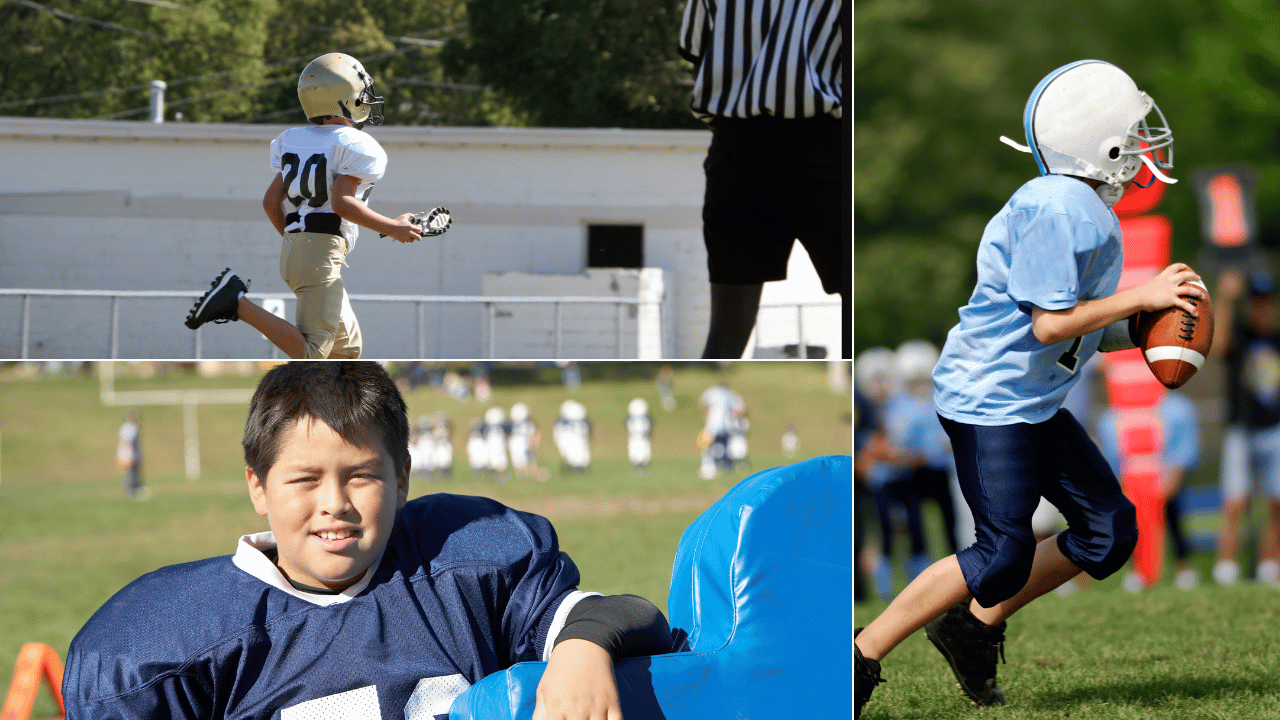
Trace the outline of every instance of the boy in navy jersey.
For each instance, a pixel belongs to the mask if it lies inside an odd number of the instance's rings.
[[[935,405],[951,442],[961,489],[975,517],[976,543],[928,567],[867,627],[855,630],[857,713],[881,680],[879,660],[920,627],[948,661],[965,694],[980,706],[1006,703],[996,680],[996,658],[1003,655],[1005,620],[1024,605],[1084,571],[1099,579],[1121,569],[1137,542],[1136,509],[1123,495],[1117,478],[1087,433],[1061,404],[1092,353],[1133,347],[1129,323],[1136,312],[1176,307],[1197,315],[1192,301],[1207,297],[1196,273],[1183,263],[1172,264],[1145,283],[1116,293],[1123,263],[1119,220],[1111,208],[1144,167],[1156,178],[1173,183],[1161,170],[1172,168],[1172,136],[1157,106],[1122,70],[1106,62],[1083,60],[1061,67],[1044,78],[1030,95],[1023,117],[1028,146],[1001,139],[1035,157],[1041,175],[1022,185],[986,227],[978,251],[976,288],[947,340],[933,373]],[[1030,521],[1042,495],[1068,519],[1068,530],[1036,544]],[[1146,117],[1154,111],[1162,127],[1148,127]]]
[[[234,555],[166,567],[139,578],[111,598],[76,635],[68,655],[63,691],[68,720],[167,718],[317,720],[440,720],[460,692],[489,674],[529,659],[548,661],[538,693],[537,717],[615,720],[621,717],[612,664],[618,658],[672,651],[672,634],[659,610],[635,595],[605,596],[578,591],[579,574],[546,520],[477,496],[431,495],[409,500],[408,422],[403,398],[380,365],[358,361],[283,364],[264,375],[251,403],[244,436],[247,485],[255,510],[266,517],[272,531],[243,536]]]
[[[362,129],[366,123],[381,124],[382,98],[375,95],[372,80],[357,59],[341,53],[330,53],[314,60],[303,70],[298,83],[299,100],[312,125],[285,130],[271,144],[271,168],[277,173],[263,197],[263,208],[282,240],[280,274],[297,298],[296,327],[245,298],[249,282],[226,270],[213,281],[212,288],[192,307],[185,324],[193,330],[205,323],[242,320],[258,330],[287,355],[295,359],[358,358],[362,349],[361,331],[341,278],[341,268],[356,242],[359,227],[365,227],[407,244],[421,239],[421,230],[410,222],[411,212],[392,220],[366,206],[374,185],[384,175],[388,158],[379,143]]]

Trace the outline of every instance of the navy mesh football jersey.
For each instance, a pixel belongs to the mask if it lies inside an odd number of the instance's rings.
[[[199,718],[306,720],[433,720],[446,717],[453,698],[488,674],[525,660],[545,660],[571,606],[587,594],[576,591],[580,573],[568,556],[559,550],[554,530],[545,518],[511,509],[487,498],[439,494],[414,499],[401,510],[383,556],[359,585],[340,596],[313,596],[291,589],[258,548],[270,534],[244,537],[237,554],[166,567],[140,577],[112,597],[77,634],[68,653],[63,690],[68,720]]]

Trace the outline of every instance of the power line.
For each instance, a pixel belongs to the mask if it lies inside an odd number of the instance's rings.
[[[0,102],[0,108],[39,105],[67,102],[123,92],[149,90],[150,83],[119,88],[110,88],[102,90],[25,100]],[[309,54],[282,60],[197,76],[192,76],[165,82],[169,88],[177,87],[199,81],[225,77],[240,73],[295,64],[313,57]],[[359,49],[368,45],[358,45],[339,49],[343,52]]]
[[[166,101],[166,107],[177,107],[245,91],[276,85],[295,80],[291,75],[260,83],[246,85],[205,94],[200,96],[173,101]],[[363,62],[370,63],[422,49],[417,45],[373,55],[366,58]],[[146,106],[97,116],[91,119],[100,120],[113,119],[149,111],[151,106]]]
[[[257,55],[229,50],[224,47],[205,44],[193,41],[171,38],[159,34],[127,27],[105,21],[74,14],[61,10],[43,5],[32,0],[7,0],[11,2],[41,12],[46,13],[66,22],[74,22],[87,24],[115,31],[147,38],[167,43],[189,45],[210,50],[216,50],[226,54],[244,57],[258,57]]]

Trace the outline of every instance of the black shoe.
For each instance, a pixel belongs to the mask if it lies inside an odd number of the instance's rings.
[[[1004,693],[996,684],[996,659],[1004,660],[1003,645],[1006,622],[992,627],[977,619],[968,609],[968,600],[951,608],[941,616],[925,626],[926,635],[948,661],[961,688],[976,704],[985,706],[1006,704]]]
[[[869,698],[876,685],[885,682],[880,675],[880,662],[864,657],[855,644],[855,688],[857,697],[856,704],[855,718],[860,717],[861,710]],[[854,636],[856,640],[857,635],[863,628],[856,628]]]
[[[238,299],[248,288],[248,281],[243,281],[227,268],[211,283],[211,289],[197,301],[187,317],[184,325],[193,330],[210,321],[219,324],[238,320]]]

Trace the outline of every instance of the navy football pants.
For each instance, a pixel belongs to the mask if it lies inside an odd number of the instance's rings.
[[[1050,419],[1038,424],[1019,423],[999,426],[976,426],[940,418],[951,439],[961,490],[974,515],[977,542],[956,554],[970,592],[982,607],[990,607],[1017,594],[1029,579],[1036,545],[1030,521],[1042,495],[1059,509],[1068,522],[1068,529],[1057,537],[1060,551],[1070,560],[1095,578],[1103,578],[1119,570],[1130,556],[1138,539],[1134,505],[1124,496],[1116,476],[1087,433],[1068,411],[1062,409]]]

